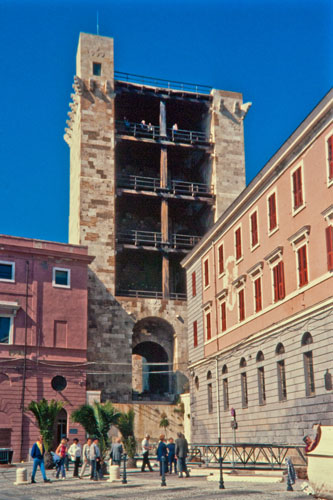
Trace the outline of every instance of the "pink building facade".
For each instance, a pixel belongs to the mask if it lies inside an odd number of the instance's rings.
[[[333,298],[333,132],[332,115],[333,91],[330,91],[294,132],[248,186],[218,220],[210,231],[183,261],[187,274],[189,363],[191,372],[191,399],[192,433],[194,442],[216,442],[220,436],[223,442],[232,442],[234,438],[231,422],[231,409],[236,410],[237,440],[245,442],[263,442],[300,443],[301,437],[310,430],[313,422],[320,421],[324,424],[333,424]]]
[[[55,428],[55,445],[62,435],[84,439],[84,430],[70,421],[71,412],[86,401],[87,321],[87,268],[92,259],[88,255],[86,247],[0,235],[0,448],[10,448],[14,451],[13,460],[17,461],[28,458],[29,449],[38,435],[34,415],[24,410],[32,400],[53,399],[64,401],[65,406],[59,415]]]

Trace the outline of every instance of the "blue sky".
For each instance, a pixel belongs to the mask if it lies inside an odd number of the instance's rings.
[[[69,149],[63,138],[75,68],[75,55],[80,31],[96,34],[96,11],[99,11],[99,31],[101,35],[115,37],[115,66],[119,71],[210,85],[215,88],[242,92],[246,101],[252,101],[253,105],[244,121],[247,182],[251,180],[331,87],[333,70],[332,55],[333,2],[329,0],[100,0],[42,0],[38,1],[0,0],[1,92],[0,133],[0,233],[66,242],[68,229],[69,171]]]

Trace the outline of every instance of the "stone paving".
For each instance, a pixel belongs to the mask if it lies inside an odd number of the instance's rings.
[[[52,484],[45,484],[42,480],[39,470],[36,475],[37,485],[27,485],[15,486],[16,468],[0,468],[0,500],[97,500],[118,499],[143,500],[148,499],[153,500],[188,499],[195,500],[199,499],[212,500],[220,498],[243,500],[304,500],[310,498],[301,491],[300,487],[303,481],[298,481],[294,487],[294,491],[290,492],[286,491],[286,483],[280,483],[230,482],[225,476],[225,489],[219,489],[219,483],[215,481],[207,481],[206,476],[198,475],[194,469],[191,477],[180,479],[175,475],[166,477],[167,486],[161,488],[161,480],[157,472],[152,473],[130,472],[128,476],[128,482],[125,486],[121,482],[111,483],[105,480],[92,483],[88,478],[83,480],[71,478],[71,473],[66,480],[55,480],[52,475],[52,471],[48,471],[48,475],[52,480]],[[28,478],[31,471],[31,465],[22,465],[28,469]]]

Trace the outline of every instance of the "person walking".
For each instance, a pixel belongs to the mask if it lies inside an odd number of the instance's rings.
[[[90,479],[96,481],[103,478],[103,476],[101,468],[101,455],[99,446],[99,442],[98,438],[94,438],[92,443],[90,447],[90,451],[91,471],[91,475]]]
[[[79,445],[79,440],[76,438],[74,438],[72,443],[68,450],[68,454],[73,462],[74,462],[74,468],[73,477],[79,477],[79,468],[81,460],[82,448],[80,443]]]
[[[152,469],[148,456],[149,456],[149,451],[151,448],[151,446],[149,444],[150,435],[148,434],[147,433],[145,437],[142,441],[142,446],[143,460],[142,465],[141,472],[145,472],[145,468],[146,464],[151,472],[153,471],[153,467]]]
[[[176,474],[177,472],[177,461],[175,457],[175,445],[174,441],[172,437],[170,437],[168,441],[169,441],[168,446],[167,444],[168,452],[168,457],[169,473],[172,474],[172,469],[174,464],[174,470]]]
[[[90,438],[88,438],[86,443],[84,444],[82,454],[83,464],[81,469],[81,473],[79,477],[82,479],[84,475],[86,468],[91,465],[90,460],[90,448],[92,444],[92,439]]]
[[[189,478],[189,473],[187,469],[186,462],[186,458],[188,454],[188,443],[183,434],[179,432],[177,435],[178,437],[175,442],[175,455],[177,459],[177,468],[179,473],[179,477],[183,477],[183,472],[185,472],[187,478],[188,476]]]
[[[33,459],[33,468],[31,478],[31,482],[32,484],[36,483],[35,479],[36,471],[39,466],[44,482],[47,483],[52,482],[47,477],[45,472],[44,457],[45,451],[45,447],[43,443],[43,437],[41,434],[38,439],[34,444],[31,451],[31,456]]]
[[[57,448],[55,453],[60,457],[57,470],[56,477],[58,479],[61,471],[63,481],[66,477],[65,468],[65,460],[67,453],[67,439],[63,438]]]
[[[167,459],[168,451],[167,446],[165,442],[165,436],[166,435],[162,434],[160,436],[160,440],[157,449],[157,460],[159,461],[160,465],[160,476],[162,476],[162,459],[164,456],[165,460],[164,462],[165,466],[164,473],[167,473]]]
[[[115,443],[112,444],[111,449],[110,457],[112,461],[112,465],[120,465],[121,463],[121,459],[123,452],[123,447],[121,443],[121,438],[117,438]]]

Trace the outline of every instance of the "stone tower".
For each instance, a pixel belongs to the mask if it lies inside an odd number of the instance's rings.
[[[114,72],[113,39],[81,33],[78,48],[71,107],[65,138],[70,147],[70,197],[69,242],[87,245],[95,258],[90,267],[89,286],[88,359],[93,363],[88,373],[88,389],[101,390],[102,399],[124,402],[135,400],[173,400],[174,395],[186,390],[187,352],[185,277],[180,265],[181,260],[245,186],[242,94],[214,90],[207,87],[138,77]],[[133,376],[132,388],[132,366],[141,366],[145,373]],[[137,359],[132,365],[132,355]]]

